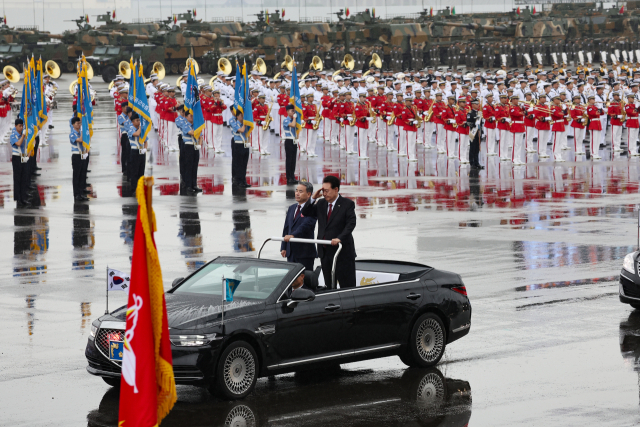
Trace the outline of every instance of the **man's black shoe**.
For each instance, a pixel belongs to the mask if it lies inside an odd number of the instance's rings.
[[[49,129],[53,129],[55,127],[53,125],[49,125]]]
[[[38,177],[36,176],[40,176],[42,175],[36,172],[34,172],[33,171],[32,176]]]
[[[30,205],[26,203],[21,201],[18,201],[17,204],[17,208],[23,209],[21,208],[26,208]]]
[[[252,185],[248,183],[244,182],[239,185],[242,187],[247,188],[252,187]]]
[[[35,170],[42,170],[42,168],[38,167],[36,167]]]
[[[287,183],[287,185],[291,185],[298,184],[298,180],[288,180]]]
[[[76,196],[75,199],[75,201],[80,202],[88,201],[89,199],[85,196]]]
[[[198,187],[194,187],[193,190],[199,193],[203,191],[202,189]]]
[[[83,190],[83,193],[86,195],[93,193],[89,190],[85,190],[87,189]]]
[[[92,171],[90,170],[85,171],[88,173],[89,173]]]

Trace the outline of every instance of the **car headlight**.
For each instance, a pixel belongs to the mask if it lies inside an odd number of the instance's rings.
[[[208,344],[217,337],[214,332],[213,334],[199,335],[170,335],[170,339],[171,343],[175,346],[182,346],[186,347],[195,346],[203,346]]]
[[[633,274],[635,274],[634,261],[634,259],[636,252],[634,252],[626,255],[623,262],[623,269]]]
[[[90,330],[90,336],[93,338],[95,338],[97,331],[98,328],[92,324]]]

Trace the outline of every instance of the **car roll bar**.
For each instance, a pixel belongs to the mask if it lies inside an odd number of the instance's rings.
[[[304,238],[294,238],[289,239],[289,242],[296,243],[321,244],[327,245],[331,245],[331,240],[308,239]],[[342,249],[342,244],[339,242],[338,247],[333,259],[331,276],[332,280],[331,287],[330,289],[336,289],[336,283],[335,274],[337,259]],[[267,242],[272,241],[283,242],[285,238],[281,237],[272,237],[266,239],[261,246],[259,252],[258,250],[257,258],[260,259],[262,249],[263,249]]]

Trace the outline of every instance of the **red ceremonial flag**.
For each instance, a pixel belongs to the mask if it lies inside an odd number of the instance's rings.
[[[433,16],[433,7],[431,7],[430,10],[430,16]]]
[[[4,19],[4,23],[6,26],[7,22],[7,19],[5,14]]]
[[[197,15],[195,7],[193,13],[194,17],[198,16]]]
[[[533,6],[533,14],[537,13],[536,12],[535,6]]]
[[[114,10],[112,13],[112,19],[115,19],[116,15],[116,11]]]
[[[132,258],[131,277],[126,315],[126,324],[120,393],[119,418],[118,427],[157,427],[172,408],[177,399],[168,326],[166,307],[161,269],[153,235],[156,229],[155,217],[151,204],[152,178],[142,177],[139,182],[136,192],[138,207]]]
[[[348,6],[346,9],[346,17],[349,17],[350,13]]]
[[[520,7],[518,7],[516,12],[519,16],[521,12],[520,10]]]
[[[283,7],[282,12],[282,18],[284,18],[285,14],[285,10]]]
[[[175,25],[177,22],[177,18],[175,14],[174,13],[173,19]]]
[[[626,11],[624,11],[624,7],[623,5],[620,9],[619,13],[622,14]]]
[[[88,24],[89,22],[89,17],[87,13],[85,16],[85,19]]]

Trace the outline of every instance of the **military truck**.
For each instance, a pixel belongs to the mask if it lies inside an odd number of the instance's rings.
[[[31,59],[32,55],[36,58],[41,58],[45,61],[52,60],[56,62],[59,66],[67,61],[67,48],[64,44],[52,42],[39,42],[35,43],[0,43],[0,69],[9,64],[22,72],[23,66]]]
[[[93,68],[95,75],[100,74],[104,82],[111,82],[117,75],[119,70],[118,66],[123,61],[129,62],[132,57],[136,60],[142,60],[144,74],[147,78],[155,62],[164,62],[165,58],[165,51],[163,46],[152,45],[148,44],[136,44],[127,46],[119,46],[109,45],[96,47],[92,55],[85,57]]]

